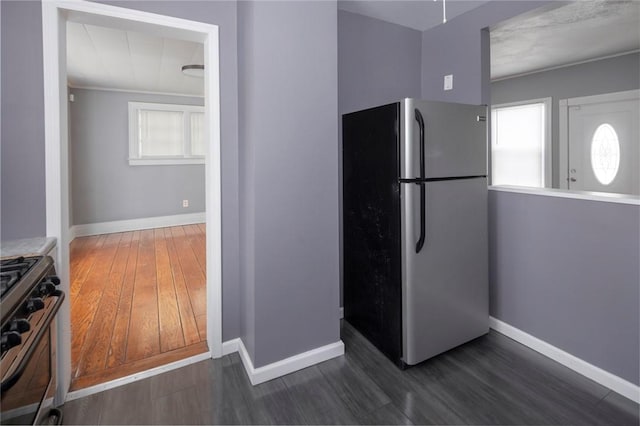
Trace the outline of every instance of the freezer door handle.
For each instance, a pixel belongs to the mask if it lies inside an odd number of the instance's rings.
[[[420,186],[420,235],[418,240],[416,244],[416,253],[419,253],[424,246],[426,230],[425,231],[426,219],[426,198],[425,183],[423,182],[415,183]]]
[[[419,178],[424,179],[425,177],[425,125],[423,117],[419,109],[415,108],[414,110],[415,114],[415,118],[418,123],[419,127],[419,147],[420,171]]]

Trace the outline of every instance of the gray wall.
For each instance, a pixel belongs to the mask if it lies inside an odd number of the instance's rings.
[[[220,26],[223,262],[223,340],[240,336],[240,232],[253,234],[245,251],[243,268],[256,277],[254,305],[256,330],[254,362],[258,366],[338,340],[338,271],[337,12],[335,2],[303,3],[253,3],[185,1],[127,1],[108,4],[215,24]],[[4,239],[31,237],[45,234],[45,192],[41,11],[40,2],[12,2],[2,1],[2,230]],[[241,164],[238,159],[238,62],[243,64],[243,126],[246,146]],[[245,183],[253,192],[243,193],[246,207],[255,207],[255,220],[240,224],[239,191],[239,172],[243,169]],[[238,56],[237,7],[244,9],[242,33],[246,42],[244,51]]]
[[[421,32],[398,25],[352,13],[338,10],[338,94],[339,126],[339,146],[342,146],[341,116],[346,113],[399,100],[406,97],[420,97],[421,91],[420,71],[421,67]],[[340,201],[340,230],[342,230],[342,168],[340,167],[339,197]],[[340,256],[341,288],[342,289],[342,256]],[[338,164],[342,164],[342,148]],[[342,306],[342,291],[340,291],[340,303]],[[339,244],[342,250],[342,239]]]
[[[40,2],[25,2],[1,1],[1,80],[1,168],[0,172],[1,188],[1,229],[0,233],[2,240],[40,236],[45,234],[44,129],[43,76],[41,17]]]
[[[252,25],[251,14],[253,5],[243,2],[238,5],[238,69],[239,73],[238,94],[240,104],[239,113],[242,118],[242,124],[238,132],[240,161],[239,166],[239,202],[241,218],[240,235],[240,322],[241,332],[240,336],[255,366],[255,280],[255,221],[256,199],[255,148],[255,142],[250,144],[247,138],[251,131],[247,115],[248,107],[245,103],[255,96],[251,86],[251,70],[249,66],[251,59],[251,50],[254,44],[249,29]]]
[[[1,227],[3,240],[41,236],[45,234],[44,112],[43,97],[41,7],[38,1],[4,1],[0,2],[2,10],[2,48],[1,52],[2,96],[1,102],[2,116],[2,195],[2,210]],[[159,1],[110,2],[118,6],[219,25],[220,31],[221,130],[222,153],[223,325],[223,340],[239,337],[239,266],[238,211],[237,76],[237,54],[236,3],[223,1],[212,2],[190,1],[173,2]]]
[[[639,326],[640,274],[638,266],[640,255],[640,210],[639,206],[519,194],[508,194],[492,191],[490,195],[491,277],[491,315],[500,319],[609,372],[639,384],[640,331]]]
[[[503,192],[491,192],[489,205],[490,229],[490,285],[491,315],[638,385],[638,336],[640,332],[638,321],[638,261],[640,257],[638,224],[640,207],[592,201],[578,201],[552,197],[532,196]],[[546,2],[500,2],[489,3],[453,19],[446,24],[423,33],[423,96],[430,99],[474,103],[489,102],[488,41],[481,36],[481,29],[532,9]],[[454,90],[447,92],[442,91],[442,75],[454,73]]]
[[[574,97],[594,95],[636,89],[640,88],[640,53],[635,53],[544,72],[499,81],[491,83],[491,104],[499,104],[548,97],[552,97],[552,144],[553,166],[553,187],[558,187],[559,166],[558,162],[559,150],[559,100]]]
[[[238,3],[240,155],[242,261],[243,321],[242,337],[257,367],[339,340],[338,298],[339,286],[338,253],[337,30],[337,8],[335,2],[255,2]]]
[[[205,212],[205,186],[204,165],[129,166],[128,162],[129,150],[129,131],[128,102],[143,102],[194,105],[204,105],[204,98],[144,94],[97,90],[69,89],[75,99],[69,106],[70,131],[71,187],[73,225],[200,212]],[[182,208],[183,199],[189,199],[189,208]]]
[[[488,34],[482,34],[481,30],[517,15],[530,11],[535,8],[553,3],[548,1],[492,1],[456,17],[444,24],[423,32],[422,37],[422,97],[431,100],[478,104],[489,103],[489,43]],[[443,76],[453,74],[453,90],[443,91]]]
[[[421,32],[383,21],[340,10],[338,16],[338,107],[341,114],[396,101],[405,97],[419,97],[421,92],[420,68],[421,64]]]

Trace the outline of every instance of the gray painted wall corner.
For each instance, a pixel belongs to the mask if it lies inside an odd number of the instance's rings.
[[[249,84],[250,78],[250,68],[247,64],[250,60],[249,55],[244,53],[249,51],[251,46],[251,39],[247,29],[251,27],[251,4],[247,2],[239,2],[237,8],[237,31],[238,53],[237,57],[239,114],[244,119],[238,129],[239,159],[239,207],[240,219],[239,223],[240,249],[240,336],[251,359],[255,360],[255,255],[255,207],[254,203],[255,195],[253,183],[255,179],[254,170],[254,145],[247,142],[247,135],[248,131],[247,122],[250,102],[251,88]]]
[[[351,112],[396,101],[406,97],[420,97],[421,39],[421,32],[398,25],[349,12],[338,10],[338,106],[340,114]]]
[[[339,324],[336,312],[338,304],[338,228],[337,89],[337,10],[335,2],[256,2],[239,3],[238,11],[240,128],[242,234],[242,290],[244,307],[254,305],[253,313],[243,309],[243,340],[246,346],[253,346],[253,365],[259,367],[339,340]]]

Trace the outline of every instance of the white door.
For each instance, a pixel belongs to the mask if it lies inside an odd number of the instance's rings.
[[[631,91],[622,96],[616,94],[585,98],[582,103],[578,100],[570,100],[568,114],[568,134],[569,138],[568,157],[568,188],[577,190],[634,194],[640,194],[640,185],[638,172],[640,160],[640,133],[639,129],[640,99],[637,91]]]

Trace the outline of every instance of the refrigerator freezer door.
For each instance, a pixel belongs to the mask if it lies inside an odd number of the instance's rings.
[[[401,185],[402,199],[401,210],[402,232],[403,310],[404,363],[413,365],[482,335],[488,332],[488,248],[487,225],[487,185],[486,178],[466,179],[429,182],[422,183],[425,187],[426,201],[424,246],[418,254],[415,248],[420,232],[420,215],[419,210],[420,184],[406,183]]]
[[[407,98],[402,101],[401,117],[402,121],[401,140],[401,172],[400,177],[409,179],[416,178],[439,178],[467,176],[487,176],[487,146],[486,107],[462,104],[426,101]],[[424,150],[425,176],[420,176],[420,120],[416,118],[416,108],[424,121]]]

